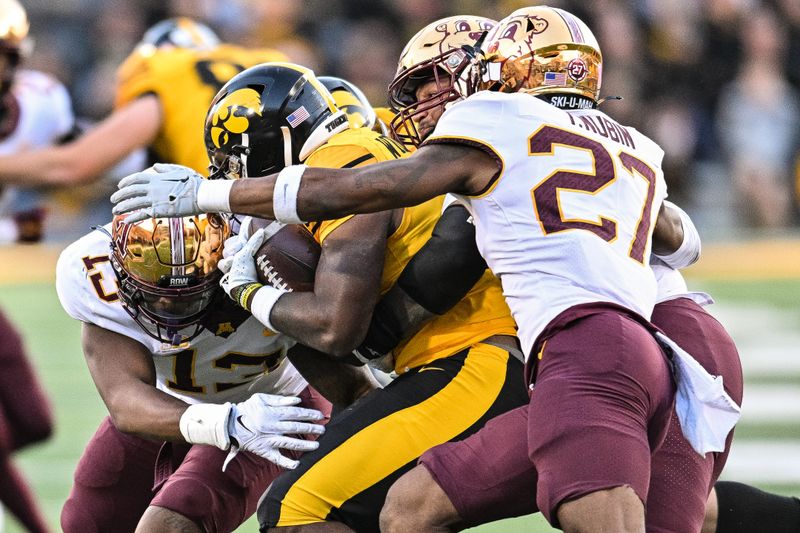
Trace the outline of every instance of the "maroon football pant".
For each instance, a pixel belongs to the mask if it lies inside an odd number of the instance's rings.
[[[45,440],[51,435],[53,427],[52,414],[48,400],[28,360],[20,335],[0,310],[0,450],[15,451],[27,445]]]
[[[681,531],[699,531],[703,523],[708,495],[726,463],[733,436],[733,431],[727,436],[725,451],[701,456],[694,451],[683,436],[677,417],[673,412],[670,428],[664,442],[652,459],[651,466],[653,472],[647,504],[648,533],[663,533]],[[737,404],[741,405],[743,392],[742,370],[738,352],[732,339],[718,321],[692,300],[685,298],[679,298],[661,303],[655,306],[651,321],[687,352],[693,355],[710,374],[722,376],[725,390]]]
[[[46,531],[45,523],[28,486],[20,471],[13,464],[11,456],[13,452],[30,444],[46,440],[52,433],[52,413],[46,397],[27,358],[20,335],[1,311],[0,314],[0,501],[31,532]]]
[[[495,520],[538,512],[536,491],[539,475],[528,455],[529,406],[524,406],[489,421],[483,430],[463,441],[443,444],[422,455],[421,461],[448,496],[467,527]],[[647,532],[678,532],[699,531],[702,524],[707,496],[723,467],[730,447],[731,433],[724,452],[699,456],[685,440],[673,412],[666,437],[650,461],[651,476],[647,498]],[[677,299],[657,305],[653,315],[653,322],[690,353],[712,374],[722,375],[727,392],[740,404],[742,396],[742,377],[738,353],[730,337],[716,320],[690,299]],[[532,432],[536,431],[536,426],[530,426]]]
[[[274,478],[282,472],[281,468],[266,460],[246,452],[238,454],[223,473],[222,464],[228,453],[212,446],[159,442],[121,433],[113,425],[110,418],[106,418],[88,444],[76,469],[73,487],[62,511],[61,526],[65,533],[122,532],[134,531],[144,511],[151,505],[166,508],[187,517],[208,532],[231,532],[255,512],[258,500]],[[315,391],[309,388],[300,394],[303,406],[318,409],[329,415],[331,405]]]

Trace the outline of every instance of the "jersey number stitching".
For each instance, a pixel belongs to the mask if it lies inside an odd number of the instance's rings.
[[[281,360],[281,350],[272,353],[259,355],[236,352],[228,352],[214,360],[211,365],[215,368],[232,371],[238,366],[245,366],[254,367],[254,372],[242,376],[243,379],[249,379],[273,371],[279,364]],[[206,387],[197,384],[195,380],[195,366],[197,353],[197,349],[188,349],[173,354],[173,379],[167,381],[167,386],[174,390],[188,393],[201,394],[206,394]],[[232,382],[216,382],[214,386],[214,391],[219,393],[244,384],[243,382],[238,383]]]
[[[572,229],[585,230],[595,234],[607,242],[614,242],[617,237],[617,220],[598,214],[599,222],[590,220],[565,218],[560,201],[559,192],[564,191],[587,193],[595,195],[613,183],[617,178],[614,162],[610,153],[600,142],[576,133],[545,125],[529,137],[529,156],[554,156],[555,145],[587,151],[592,157],[592,172],[563,169],[556,170],[531,190],[534,210],[544,235]],[[620,152],[617,157],[628,172],[633,176],[639,176],[648,182],[648,190],[629,250],[629,256],[643,265],[644,253],[650,234],[651,214],[657,175],[654,169],[641,160],[628,153]]]
[[[97,296],[103,301],[107,303],[113,303],[119,300],[118,291],[106,292],[102,284],[103,280],[103,273],[96,270],[98,265],[109,261],[109,256],[105,255],[99,256],[86,256],[81,259],[87,271],[88,277]]]

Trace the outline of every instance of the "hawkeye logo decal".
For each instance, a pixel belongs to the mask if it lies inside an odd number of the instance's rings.
[[[250,117],[254,115],[261,116],[261,102],[259,93],[252,89],[246,88],[234,91],[222,99],[217,105],[212,119],[211,136],[212,141],[217,148],[227,145],[231,139],[231,135],[240,135],[246,131],[250,124]]]

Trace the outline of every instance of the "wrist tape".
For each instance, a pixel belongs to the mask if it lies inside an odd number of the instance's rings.
[[[230,439],[227,427],[229,417],[231,410],[231,403],[219,404],[202,403],[190,405],[182,415],[179,422],[180,431],[186,442],[193,444],[205,444],[215,446],[226,451],[230,445]]]

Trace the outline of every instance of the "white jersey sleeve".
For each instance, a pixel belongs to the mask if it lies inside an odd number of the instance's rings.
[[[497,161],[499,170],[482,191],[464,197],[474,218],[478,247],[493,272],[500,278],[506,299],[519,327],[519,334],[525,353],[529,354],[540,332],[559,313],[576,305],[598,302],[614,303],[649,318],[655,303],[656,287],[653,273],[649,266],[652,230],[667,189],[661,168],[663,152],[657,144],[632,128],[622,126],[598,110],[563,111],[526,93],[507,94],[483,91],[451,106],[443,115],[426,143],[456,143],[482,149]]]
[[[284,355],[294,343],[290,338],[267,330],[254,318],[247,316],[224,316],[214,321],[193,339],[176,346],[151,337],[124,309],[119,299],[116,277],[109,261],[109,237],[100,231],[94,231],[67,247],[59,257],[56,276],[56,289],[63,308],[72,317],[133,339],[144,345],[152,355],[156,371],[156,384],[159,389],[188,403],[209,402],[215,403],[242,401],[255,392],[295,395],[308,385]]]

